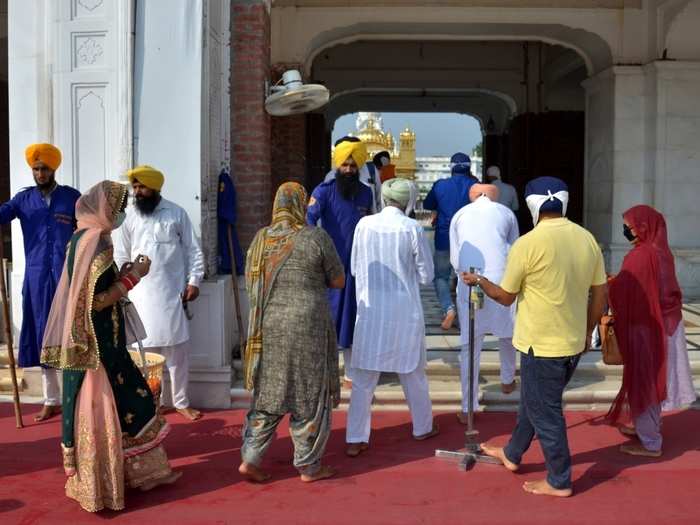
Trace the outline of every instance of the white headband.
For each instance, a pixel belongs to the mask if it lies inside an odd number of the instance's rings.
[[[533,220],[533,224],[536,226],[538,222],[540,209],[543,204],[547,201],[554,201],[555,198],[562,203],[562,215],[565,216],[569,199],[569,195],[568,191],[559,191],[553,194],[547,189],[547,195],[533,194],[530,195],[525,199]]]

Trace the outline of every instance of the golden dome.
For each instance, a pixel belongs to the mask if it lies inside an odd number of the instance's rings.
[[[394,141],[386,133],[381,130],[373,119],[367,119],[365,128],[358,131],[357,136],[361,140],[370,148],[373,145],[377,145],[385,148],[389,148],[389,143]]]

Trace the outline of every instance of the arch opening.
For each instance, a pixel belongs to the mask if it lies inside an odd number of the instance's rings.
[[[588,77],[589,68],[584,57],[569,47],[547,44],[540,41],[482,41],[456,40],[404,41],[384,39],[380,40],[360,40],[328,48],[318,54],[311,65],[310,80],[325,84],[332,93],[331,101],[323,111],[326,129],[326,149],[330,151],[331,125],[341,115],[360,111],[412,113],[446,113],[470,115],[478,120],[483,136],[483,154],[485,166],[498,165],[505,180],[515,185],[521,195],[528,180],[541,175],[554,175],[566,180],[574,197],[570,206],[570,218],[583,223],[584,123],[585,93],[581,83]],[[523,202],[518,214],[522,231],[528,231],[532,226]]]

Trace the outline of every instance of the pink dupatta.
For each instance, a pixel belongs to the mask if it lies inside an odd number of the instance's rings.
[[[52,304],[47,323],[42,346],[41,363],[55,368],[80,370],[97,369],[99,365],[99,351],[91,316],[95,285],[101,274],[113,264],[113,249],[110,234],[114,226],[116,218],[127,196],[127,186],[110,181],[102,181],[94,186],[76,202],[77,230],[85,230],[78,243],[73,261],[72,279],[68,274],[68,256]]]

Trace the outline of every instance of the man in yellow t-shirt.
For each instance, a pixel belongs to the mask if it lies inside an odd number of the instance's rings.
[[[588,231],[565,218],[569,190],[564,182],[554,177],[540,177],[528,183],[524,194],[536,228],[515,242],[509,254],[505,271],[500,286],[481,276],[465,272],[460,276],[467,285],[479,285],[489,297],[506,306],[518,301],[512,345],[521,353],[521,396],[517,423],[508,444],[503,448],[482,444],[482,451],[498,459],[511,471],[516,471],[535,434],[541,444],[548,473],[546,479],[525,483],[523,487],[528,493],[565,497],[572,495],[571,462],[562,405],[563,391],[574,372],[581,354],[589,348],[591,333],[603,312],[606,299],[606,276],[601,252],[595,239]]]

